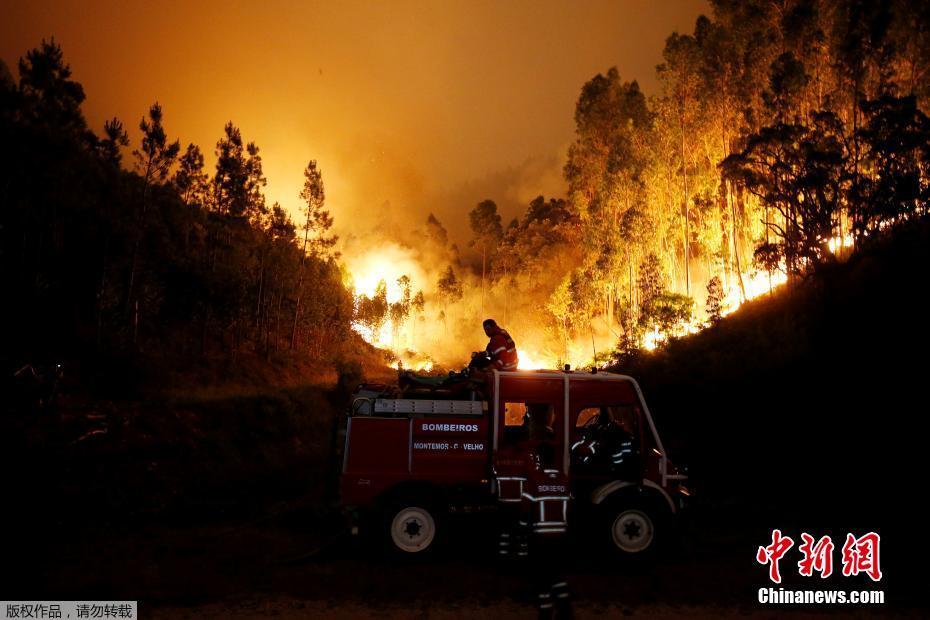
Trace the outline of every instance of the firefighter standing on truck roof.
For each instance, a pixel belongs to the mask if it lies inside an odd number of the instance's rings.
[[[483,322],[483,327],[486,334],[490,339],[486,348],[486,352],[490,360],[490,367],[499,370],[516,370],[518,363],[518,356],[515,343],[507,331],[497,325],[494,319],[488,319]]]

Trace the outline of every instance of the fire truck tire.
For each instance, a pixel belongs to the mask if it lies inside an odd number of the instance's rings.
[[[441,522],[439,512],[431,503],[421,498],[411,498],[407,501],[397,500],[389,503],[383,513],[383,528],[388,549],[402,555],[420,556],[431,553],[437,545]]]
[[[610,502],[606,508],[603,528],[606,529],[607,539],[611,549],[621,556],[643,558],[654,555],[667,534],[667,515],[650,502],[638,500],[623,501],[618,497],[618,501]]]

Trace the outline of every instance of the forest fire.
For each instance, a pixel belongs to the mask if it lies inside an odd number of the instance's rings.
[[[426,271],[408,249],[396,244],[389,244],[347,258],[345,281],[353,294],[357,318],[351,327],[371,345],[389,352],[395,368],[431,372],[436,367],[434,351],[462,350],[455,346],[453,334],[440,325],[430,324],[425,320],[431,311],[438,311],[441,320],[446,311],[438,310],[434,293],[425,296],[420,286],[426,283]],[[593,333],[590,338],[568,339],[561,355],[545,345],[523,343],[518,349],[521,369],[537,369],[558,368],[565,364],[578,368],[604,365],[610,361],[597,357]],[[726,316],[736,311],[744,303],[770,293],[788,280],[783,269],[770,272],[755,269],[742,274],[731,274],[720,305],[720,316]],[[695,313],[673,329],[664,329],[654,324],[642,332],[640,346],[647,351],[654,351],[670,339],[696,333],[709,326],[710,320],[703,314]],[[542,325],[519,323],[514,326],[514,333],[519,336],[539,332]],[[465,355],[455,358],[439,354],[446,368],[467,363]],[[830,250],[851,244],[851,237],[847,240],[831,239]],[[610,350],[612,343],[600,337],[602,350]],[[470,347],[477,350],[482,343],[479,337]]]
[[[436,367],[434,356],[427,347],[432,347],[437,351],[450,350],[462,351],[461,347],[452,346],[453,336],[439,324],[428,325],[425,316],[433,309],[445,317],[445,311],[438,308],[434,295],[424,295],[420,286],[425,284],[426,270],[416,261],[408,250],[396,244],[389,244],[346,259],[346,284],[353,293],[357,318],[352,325],[353,329],[371,345],[391,353],[393,367],[400,369],[409,369],[429,373]],[[543,353],[535,347],[519,346],[520,369],[542,369],[559,367],[561,359],[556,355]],[[464,366],[468,360],[464,354],[457,356],[441,356],[445,367]],[[592,361],[579,354],[574,360],[576,366],[590,365]],[[480,338],[471,343],[471,349],[481,349],[484,343]]]
[[[410,316],[412,276],[422,281],[422,270],[402,247],[391,244],[352,254],[346,258],[346,274],[343,281],[353,294],[357,319],[353,321],[352,328],[371,344],[380,348],[401,351],[413,348],[412,335],[405,327],[406,320]]]
[[[847,233],[846,235],[832,237],[828,243],[828,247],[831,253],[838,254],[844,249],[853,247],[854,243],[854,239],[852,235]]]
[[[6,481],[9,575],[0,619],[96,612],[126,618],[476,617],[773,616],[781,603],[802,614],[917,616],[926,605],[920,560],[907,562],[925,519],[902,488],[924,464],[919,411],[930,343],[916,286],[930,262],[930,0],[550,0],[546,2],[119,2],[9,0],[0,23],[0,273],[4,286],[0,431]]]
[[[721,310],[721,315],[725,316],[734,312],[746,301],[755,299],[765,294],[771,293],[775,288],[787,282],[787,275],[782,271],[767,272],[759,270],[741,275],[742,289],[739,282],[733,282],[729,288],[724,306]]]
[[[390,352],[395,367],[431,373],[435,365],[434,351],[462,350],[454,345],[454,336],[447,329],[427,324],[425,317],[436,310],[435,293],[425,296],[420,288],[417,296],[411,297],[411,292],[425,282],[426,272],[410,251],[395,243],[347,259],[348,271],[346,282],[353,292],[358,318],[353,324],[353,329],[372,345]],[[552,369],[568,364],[575,368],[607,365],[609,360],[596,355],[597,348],[592,330],[590,338],[580,337],[568,339],[561,355],[545,345],[530,343],[518,347],[521,369]],[[719,304],[719,316],[727,316],[738,310],[744,303],[769,294],[788,281],[783,262],[780,268],[771,271],[753,269],[740,274],[731,273]],[[705,312],[694,312],[685,320],[670,328],[663,328],[656,324],[649,325],[642,333],[638,343],[645,351],[654,351],[672,338],[697,333],[711,324],[711,317]],[[538,324],[540,317],[535,317],[536,322],[514,324],[514,334],[518,336],[540,333],[545,326]],[[837,255],[844,249],[852,246],[852,235],[832,237],[828,244],[830,252]],[[602,351],[610,351],[616,344],[618,334],[609,329],[610,336],[598,338]],[[463,355],[456,359],[439,355],[447,366],[465,365],[467,358]],[[476,340],[471,348],[480,348],[481,341]],[[438,314],[443,321],[447,308]],[[416,280],[408,274],[416,274]]]
[[[555,358],[548,358],[529,349],[518,347],[518,351],[519,361],[518,368],[522,370],[549,369],[556,368],[559,360]]]

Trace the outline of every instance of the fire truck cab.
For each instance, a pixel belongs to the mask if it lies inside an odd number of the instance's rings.
[[[522,515],[537,534],[593,532],[600,541],[621,554],[641,554],[654,549],[687,497],[686,476],[670,462],[637,382],[629,376],[604,372],[538,371],[493,371],[472,391],[435,389],[403,392],[382,385],[360,387],[348,412],[340,487],[343,506],[373,517],[367,520],[392,549],[406,553],[423,553],[437,546],[450,513],[489,510]]]

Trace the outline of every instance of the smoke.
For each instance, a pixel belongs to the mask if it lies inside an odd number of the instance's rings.
[[[406,367],[429,368],[431,362],[448,369],[466,365],[471,352],[483,349],[487,340],[481,325],[484,318],[493,318],[510,332],[518,344],[522,368],[554,367],[567,362],[576,367],[590,365],[595,353],[608,353],[617,341],[617,328],[598,316],[583,325],[574,324],[574,334],[569,338],[564,321],[571,321],[553,300],[558,287],[565,287],[573,268],[581,264],[582,245],[570,241],[534,244],[533,238],[546,224],[537,223],[525,230],[526,241],[506,255],[489,255],[489,268],[482,279],[480,254],[474,248],[460,247],[444,237],[436,226],[427,224],[428,213],[413,222],[399,222],[395,210],[384,208],[378,216],[343,238],[343,258],[347,273],[347,283],[355,290],[360,318],[356,328],[370,342],[393,353]],[[537,178],[536,173],[547,169],[546,165],[521,169],[523,174],[504,175],[514,192],[521,190],[519,179]],[[366,317],[371,307],[383,309],[383,319]],[[422,292],[422,305],[408,303]],[[383,294],[382,306],[371,302]],[[468,237],[468,232],[459,230],[459,238]]]
[[[423,154],[400,138],[384,132],[367,132],[357,135],[343,146],[324,166],[329,208],[334,212],[336,232],[342,236],[360,236],[376,230],[383,237],[386,227],[392,236],[408,236],[411,229],[421,226],[431,212],[446,226],[452,241],[464,250],[471,238],[467,213],[484,199],[494,200],[505,225],[511,220],[522,216],[530,201],[537,196],[558,197],[565,195],[565,187],[562,172],[568,145],[564,145],[554,152],[539,156],[528,156],[519,162],[478,175],[451,186],[437,181],[450,175],[438,173],[444,162],[424,162]]]
[[[457,367],[467,362],[469,352],[483,345],[479,342],[480,318],[477,323],[477,331],[467,329],[467,316],[475,312],[473,292],[476,280],[470,269],[462,265],[451,244],[440,244],[426,235],[424,215],[422,226],[401,225],[390,210],[385,209],[378,219],[370,222],[368,230],[347,235],[343,243],[343,259],[347,273],[347,283],[355,292],[358,305],[375,298],[381,285],[387,306],[383,323],[360,320],[356,327],[365,338],[377,346],[390,350],[407,364],[429,360],[447,367]],[[455,298],[441,294],[438,287],[439,279],[451,267],[462,296]],[[390,305],[397,307],[406,301],[407,305],[399,315],[391,315]],[[418,307],[415,300],[420,293],[424,304]]]
[[[553,294],[582,262],[581,243],[528,243],[504,256],[490,254],[483,279],[481,250],[473,244],[468,214],[483,199],[495,201],[505,229],[512,220],[523,220],[530,202],[538,196],[561,198],[565,191],[562,169],[567,146],[545,156],[532,157],[448,188],[429,182],[443,176],[414,166],[413,153],[386,135],[367,135],[356,140],[338,158],[339,181],[334,208],[348,284],[354,289],[358,306],[376,317],[361,317],[355,328],[370,342],[390,351],[407,367],[426,368],[431,362],[448,369],[466,365],[471,352],[483,349],[487,341],[481,325],[484,318],[493,318],[516,339],[522,368],[590,365],[595,353],[611,352],[618,339],[619,327],[598,315],[579,325],[553,307]],[[538,228],[530,228],[525,236],[549,234]],[[431,214],[446,232],[426,223]],[[379,306],[376,299],[382,281],[384,300]],[[422,292],[422,307],[410,302]],[[377,317],[380,308],[385,314],[382,322]],[[446,279],[445,291],[439,280]]]
[[[404,235],[410,226],[425,219],[426,215],[421,212],[430,192],[427,173],[415,164],[417,154],[411,147],[385,133],[367,132],[347,141],[334,156],[324,173],[327,185],[328,205],[335,217],[334,227],[339,236],[354,238],[380,232],[381,237]]]
[[[544,156],[528,157],[520,163],[490,172],[483,176],[474,178],[448,189],[439,189],[434,197],[426,207],[438,216],[449,229],[454,240],[461,245],[471,237],[468,227],[468,212],[482,200],[489,199],[496,203],[505,227],[512,219],[522,217],[530,201],[537,196],[562,197],[565,193],[565,184],[562,173],[567,151],[567,145],[558,151]]]

